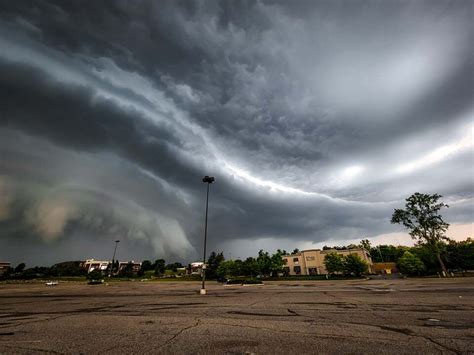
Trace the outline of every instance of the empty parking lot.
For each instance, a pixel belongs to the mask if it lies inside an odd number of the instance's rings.
[[[107,285],[91,285],[63,282],[53,288],[41,284],[0,284],[0,353],[213,353],[217,354],[262,353],[453,353],[457,354],[474,352],[474,278],[469,278],[441,279],[320,281],[280,281],[268,282],[263,286],[225,286],[212,282],[208,283],[208,296],[197,295],[201,284],[193,282],[118,282]]]

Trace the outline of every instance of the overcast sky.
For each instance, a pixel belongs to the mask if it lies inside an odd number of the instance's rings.
[[[451,225],[450,235],[461,240],[473,235],[474,198],[472,1],[90,1],[0,1],[0,260],[47,265],[62,260],[111,257],[115,240],[120,238],[119,258],[139,260],[160,258],[187,262],[199,259],[202,249],[206,185],[200,180],[207,174],[217,179],[210,187],[209,250],[225,251],[226,257],[247,257],[262,247],[268,251],[349,243],[365,237],[377,242],[404,244],[410,240],[401,226],[389,224],[393,209],[403,207],[405,198],[415,192],[441,194],[450,207],[443,215]]]

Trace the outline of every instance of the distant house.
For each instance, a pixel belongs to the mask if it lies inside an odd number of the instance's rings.
[[[201,275],[204,263],[202,262],[193,262],[188,265],[187,273],[191,275]]]
[[[295,254],[282,256],[284,267],[284,272],[289,275],[315,275],[328,274],[324,264],[324,259],[327,254],[334,252],[342,256],[346,256],[350,254],[356,254],[364,260],[366,261],[369,267],[369,272],[373,272],[373,263],[367,251],[363,249],[347,249],[339,250],[331,249],[327,250],[313,249],[308,250],[304,250]]]
[[[119,262],[119,264],[117,272],[119,272],[126,268],[127,266],[127,265],[131,263],[132,265],[132,270],[134,274],[138,273],[140,271],[141,267],[141,262],[128,261],[126,262]]]
[[[11,263],[9,262],[0,262],[0,276],[2,276],[7,273],[11,266]]]
[[[105,271],[109,265],[110,261],[103,261],[91,259],[89,259],[82,263],[82,267],[89,273],[94,270],[96,270]]]
[[[94,270],[106,271],[111,261],[104,261],[92,259],[88,259],[80,265],[89,273]],[[114,270],[114,274],[119,272],[123,270],[130,262],[132,265],[132,269],[134,274],[138,273],[141,268],[141,262],[129,261],[118,262],[118,270],[115,265]]]

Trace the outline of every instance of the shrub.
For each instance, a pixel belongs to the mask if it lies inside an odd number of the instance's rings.
[[[103,278],[103,274],[101,270],[95,269],[88,273],[87,275],[87,279],[90,281],[96,280],[94,281],[102,280]]]
[[[350,254],[344,257],[344,272],[349,275],[359,276],[363,273],[367,272],[368,270],[368,266],[366,262],[356,254]]]
[[[403,254],[403,256],[399,259],[398,266],[400,271],[405,274],[410,275],[418,275],[425,271],[425,266],[424,264],[418,257],[407,251]]]

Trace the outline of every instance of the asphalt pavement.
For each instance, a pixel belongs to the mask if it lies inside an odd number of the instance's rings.
[[[14,284],[0,284],[0,354],[20,353],[91,354],[105,353],[124,354],[328,354],[474,354],[474,278],[460,278],[450,279],[406,279],[330,281],[276,281],[250,286],[225,286],[212,281],[207,283],[207,295],[199,295],[200,282],[114,282],[107,285],[88,285],[84,283],[61,282],[56,286],[47,286],[42,283]]]

